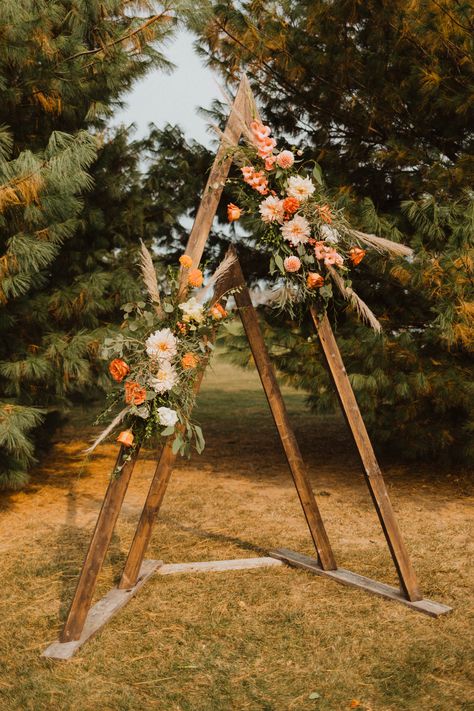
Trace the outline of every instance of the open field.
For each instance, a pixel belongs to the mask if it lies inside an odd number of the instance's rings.
[[[136,598],[67,664],[40,658],[42,649],[57,636],[71,596],[117,450],[114,444],[105,445],[83,470],[80,453],[93,431],[83,411],[60,434],[50,457],[36,473],[28,490],[2,498],[0,516],[1,585],[0,711],[133,711],[152,709],[167,711],[307,711],[340,711],[351,708],[375,711],[452,711],[474,709],[474,694],[467,675],[472,656],[472,551],[472,496],[466,472],[437,471],[433,461],[411,472],[408,467],[383,466],[393,502],[426,597],[454,606],[453,614],[434,620],[387,601],[287,567],[152,578]],[[162,558],[166,563],[256,556],[273,547],[288,547],[311,555],[311,542],[257,377],[218,362],[203,386],[198,413],[208,444],[203,456],[180,461],[170,485],[147,557]],[[284,391],[339,565],[395,585],[396,579],[351,441],[340,418],[317,419],[306,411],[302,394]],[[100,597],[118,578],[154,466],[155,453],[148,451],[139,459],[96,596]]]

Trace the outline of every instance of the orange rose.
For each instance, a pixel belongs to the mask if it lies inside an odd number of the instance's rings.
[[[119,436],[118,436],[116,441],[122,444],[126,447],[129,447],[133,445],[134,437],[134,436],[131,430],[127,430],[120,432]]]
[[[188,285],[192,287],[198,287],[202,286],[203,280],[203,275],[200,269],[191,269],[188,274]]]
[[[121,359],[113,359],[109,365],[109,371],[112,377],[115,381],[120,382],[128,375],[130,371],[130,367]]]
[[[241,216],[242,211],[239,207],[232,203],[227,204],[227,213],[228,221],[231,222],[239,220]]]
[[[317,273],[309,272],[307,276],[307,287],[310,289],[319,288],[323,286],[324,282],[324,277]]]
[[[146,390],[144,387],[133,381],[127,381],[125,384],[125,403],[138,406],[144,402],[146,398]]]
[[[188,255],[184,254],[180,256],[179,261],[180,264],[183,268],[188,269],[192,266],[192,260]]]
[[[192,369],[196,368],[199,363],[199,358],[193,353],[189,352],[184,355],[181,360],[181,365],[185,370]]]
[[[320,219],[324,222],[328,224],[332,224],[332,214],[329,205],[325,204],[326,205],[317,206],[317,208],[319,215]]]
[[[211,315],[214,320],[219,320],[226,317],[228,315],[226,310],[224,309],[220,303],[216,303],[211,307],[210,312]]]
[[[283,207],[285,211],[289,214],[293,214],[299,209],[300,205],[299,201],[296,198],[292,197],[288,197],[284,199],[283,203]]]
[[[367,251],[358,247],[354,247],[350,249],[349,254],[351,260],[354,266],[357,266],[363,259]]]

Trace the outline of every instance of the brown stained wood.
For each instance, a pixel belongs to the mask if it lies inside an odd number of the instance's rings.
[[[126,462],[118,476],[112,476],[110,480],[90,543],[67,618],[60,637],[61,642],[69,642],[80,638],[91,603],[99,573],[102,567],[133,470],[140,448],[136,447],[130,460]],[[127,450],[121,446],[114,469],[119,466]]]
[[[232,156],[227,156],[229,148],[237,145],[246,124],[248,125],[252,119],[251,111],[252,103],[250,87],[247,78],[243,75],[233,104],[230,113],[218,151],[212,166],[204,192],[189,238],[185,252],[193,261],[193,266],[197,267],[201,259],[219,203],[225,182],[227,178],[232,162]],[[186,279],[186,271],[182,269],[179,292],[181,296],[185,293],[187,284]]]
[[[452,612],[452,608],[444,604],[425,599],[421,599],[417,601],[410,601],[402,594],[398,588],[371,579],[341,568],[333,571],[326,571],[322,569],[317,560],[305,555],[283,548],[269,551],[269,555],[290,565],[334,580],[342,584],[362,589],[373,594],[399,602],[413,610],[434,617]]]
[[[234,296],[256,365],[283,447],[294,482],[313,541],[323,568],[330,570],[336,569],[337,565],[322,518],[313,493],[296,438],[293,432],[285,406],[260,328],[256,311],[253,306],[240,266],[237,261],[234,267],[235,285],[242,286]]]
[[[82,632],[79,639],[67,642],[57,641],[48,646],[42,654],[43,657],[63,660],[70,659],[80,647],[94,635],[133,598],[145,583],[162,565],[162,561],[152,560],[147,560],[142,565],[136,585],[132,588],[126,590],[112,589],[89,610]]]
[[[326,314],[320,321],[315,310],[311,309],[311,314],[337,391],[341,406],[353,436],[364,468],[365,476],[382,528],[404,592],[410,601],[421,600],[422,596],[418,584],[417,579],[396,518],[381,471],[374,452],[335,338]]]

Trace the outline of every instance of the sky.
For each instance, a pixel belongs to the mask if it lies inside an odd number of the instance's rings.
[[[209,147],[215,135],[207,130],[206,120],[197,114],[198,106],[209,108],[214,98],[223,99],[218,84],[218,78],[206,67],[193,49],[193,36],[182,29],[165,48],[164,54],[176,67],[172,73],[166,74],[160,71],[150,72],[145,78],[138,82],[130,92],[123,97],[126,107],[114,115],[113,125],[135,123],[137,128],[135,137],[140,138],[148,133],[148,123],[152,122],[161,129],[166,123],[179,124],[188,139],[193,138]]]

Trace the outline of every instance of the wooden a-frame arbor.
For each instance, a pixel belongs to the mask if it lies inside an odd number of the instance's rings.
[[[450,612],[450,607],[423,598],[389,498],[386,487],[327,316],[320,318],[314,309],[311,314],[346,420],[351,431],[360,456],[366,481],[400,581],[400,588],[381,583],[338,567],[311,486],[262,335],[255,310],[237,259],[224,284],[217,287],[213,300],[218,301],[228,289],[239,288],[234,297],[278,432],[317,554],[316,559],[283,548],[270,551],[268,557],[171,565],[163,565],[162,561],[144,559],[154,524],[166,491],[176,456],[172,451],[172,436],[162,448],[119,584],[91,608],[92,600],[98,576],[103,564],[139,452],[137,447],[118,478],[111,478],[103,502],[66,621],[58,641],[52,643],[42,654],[47,658],[67,659],[133,597],[151,575],[201,570],[226,570],[287,564],[399,602],[415,610],[434,617]],[[258,115],[255,103],[247,78],[242,77],[185,251],[196,265],[200,262],[231,164],[228,148],[237,144],[243,132]],[[180,290],[181,297],[185,298],[186,286],[183,277]],[[116,464],[121,463],[125,450],[121,447]]]

